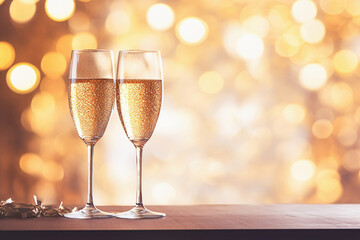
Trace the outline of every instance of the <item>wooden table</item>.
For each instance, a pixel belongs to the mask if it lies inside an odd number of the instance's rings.
[[[296,239],[307,240],[312,239],[316,240],[341,239],[360,239],[360,205],[355,204],[321,205],[304,205],[282,204],[280,205],[202,205],[180,206],[154,206],[148,207],[155,211],[165,212],[167,216],[161,219],[132,220],[112,218],[97,220],[77,220],[60,217],[44,217],[28,219],[0,219],[0,239],[7,239],[12,236],[27,239],[106,239],[223,239]],[[105,211],[124,211],[131,207],[117,206],[115,207],[98,207]]]

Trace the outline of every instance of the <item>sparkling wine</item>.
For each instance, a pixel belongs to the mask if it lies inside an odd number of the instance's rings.
[[[118,112],[123,126],[128,137],[135,145],[143,145],[151,137],[157,122],[160,111],[162,100],[162,80],[124,79],[122,80],[117,80],[116,86],[117,97],[116,95]]]
[[[111,114],[114,101],[115,89],[113,79],[69,79],[69,104],[72,117],[79,135],[85,142],[85,143],[94,142],[101,138],[104,133]]]

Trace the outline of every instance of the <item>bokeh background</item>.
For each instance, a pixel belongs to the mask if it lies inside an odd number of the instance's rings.
[[[87,154],[85,145],[77,135],[70,116],[67,99],[67,78],[71,49],[96,48],[114,49],[116,58],[119,49],[160,49],[163,58],[165,91],[163,108],[155,131],[144,152],[144,200],[148,204],[281,203],[343,203],[360,202],[360,140],[359,136],[360,114],[360,33],[360,0],[279,0],[275,1],[227,0],[178,1],[106,0],[13,0],[0,0],[0,200],[12,197],[15,201],[32,202],[32,195],[36,195],[47,204],[84,204],[86,198]],[[95,203],[99,205],[133,204],[135,199],[135,150],[124,134],[117,112],[114,111],[105,134],[95,148]]]

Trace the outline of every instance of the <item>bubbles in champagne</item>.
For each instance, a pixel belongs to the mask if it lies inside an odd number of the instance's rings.
[[[79,135],[85,142],[95,142],[102,137],[104,133],[111,114],[112,108],[114,101],[114,83],[113,79],[70,79],[69,92],[69,100],[72,117]]]
[[[128,138],[135,144],[143,144],[151,137],[157,122],[160,111],[162,98],[162,80],[143,80],[139,79],[135,80],[130,80],[126,79],[124,80],[117,80],[116,89],[117,87],[117,106],[120,118]]]

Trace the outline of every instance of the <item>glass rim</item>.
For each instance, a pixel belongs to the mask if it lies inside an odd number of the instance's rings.
[[[135,49],[131,49],[127,50],[120,50],[119,53],[160,53],[160,51],[158,50],[151,50]]]
[[[73,53],[80,52],[113,52],[113,50],[107,49],[79,49],[77,50],[72,50]]]

